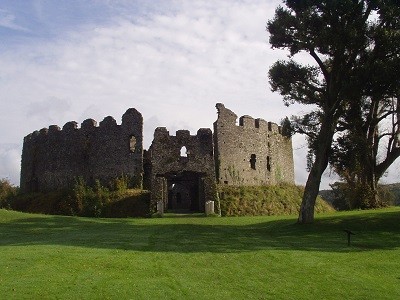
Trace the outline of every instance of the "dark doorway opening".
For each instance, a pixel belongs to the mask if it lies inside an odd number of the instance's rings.
[[[167,181],[168,192],[167,207],[168,211],[175,212],[189,213],[190,212],[204,212],[205,203],[203,178],[205,174],[197,172],[184,171],[182,172],[171,172],[162,175]]]

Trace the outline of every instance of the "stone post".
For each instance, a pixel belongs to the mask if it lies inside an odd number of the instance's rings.
[[[207,201],[205,204],[205,211],[206,215],[210,215],[214,214],[214,201]]]
[[[164,213],[164,202],[162,201],[157,201],[157,213],[161,215],[161,217]]]

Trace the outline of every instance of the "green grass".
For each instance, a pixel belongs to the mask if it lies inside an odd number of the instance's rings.
[[[239,186],[219,185],[218,188],[220,198],[221,216],[249,216],[272,215],[289,215],[293,214],[298,215],[300,208],[305,187],[285,184],[280,185],[260,186]],[[315,208],[315,212],[322,213],[335,211],[331,205],[326,202],[321,198],[317,197]]]
[[[2,299],[191,299],[400,299],[400,208],[391,208],[377,211],[359,211],[319,215],[314,225],[295,225],[296,216],[276,217],[267,216],[255,217],[208,218],[191,216],[144,219],[97,219],[27,214],[12,211],[0,210],[0,293]],[[346,236],[342,229],[350,229],[356,234],[352,238],[352,245],[348,248]]]

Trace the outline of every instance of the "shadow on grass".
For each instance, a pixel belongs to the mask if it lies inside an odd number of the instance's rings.
[[[333,252],[366,251],[377,249],[392,249],[400,247],[400,211],[349,215],[340,215],[318,218],[314,224],[308,225],[296,225],[294,219],[271,220],[261,219],[259,224],[236,217],[238,222],[227,222],[232,224],[226,225],[221,218],[209,219],[192,218],[182,219],[147,219],[143,220],[125,219],[95,219],[72,217],[50,216],[38,216],[8,221],[0,221],[0,246],[51,245],[59,245],[106,249],[121,249],[135,251],[189,253],[200,252],[211,252],[220,253],[275,249],[284,250],[304,250]],[[347,246],[347,236],[343,229],[350,229],[355,233],[350,247]]]

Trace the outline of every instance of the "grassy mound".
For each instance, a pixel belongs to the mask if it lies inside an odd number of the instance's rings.
[[[7,206],[11,209],[24,212],[48,214],[58,215],[104,217],[145,217],[150,215],[150,191],[134,189],[127,189],[122,191],[117,191],[111,192],[109,191],[98,193],[87,190],[83,193],[75,193],[72,191],[57,191],[46,193],[37,193],[21,194],[11,198]]]
[[[102,216],[107,217],[117,218],[134,217],[148,217],[151,215],[150,204],[150,192],[146,190],[130,189],[132,190],[127,190],[123,193],[118,195],[114,200],[109,202],[104,208],[103,211]]]
[[[292,185],[266,186],[244,186],[240,187],[221,185],[218,188],[220,197],[221,213],[223,216],[270,215],[283,215],[298,214],[304,189],[303,187]],[[324,212],[330,212],[334,210],[331,205],[330,205],[321,198],[318,196],[315,208],[317,213]]]

